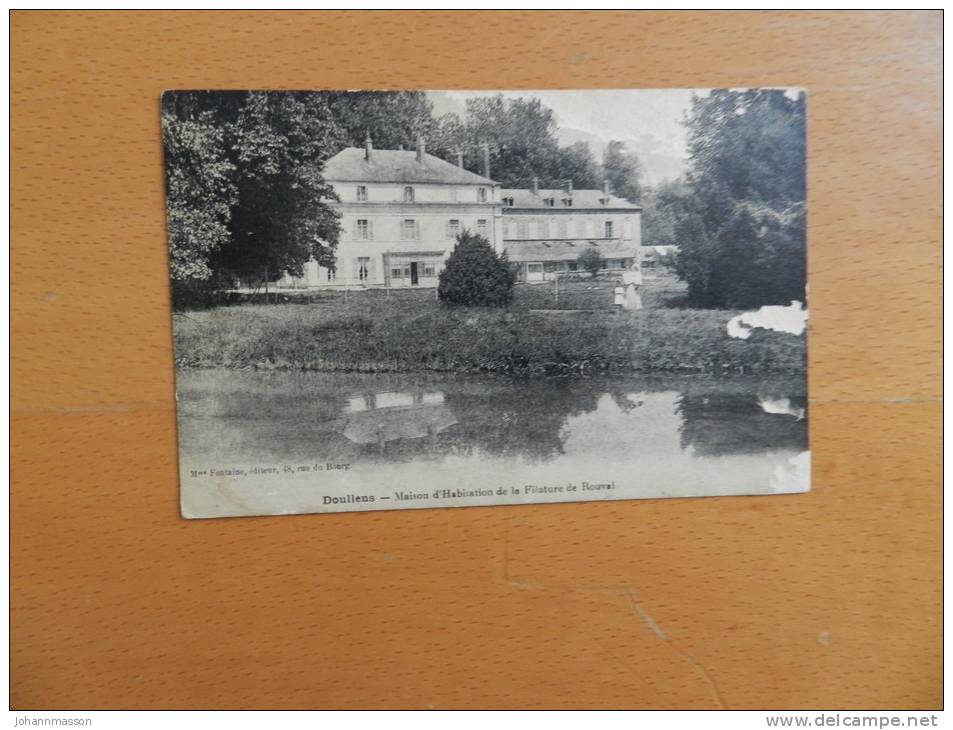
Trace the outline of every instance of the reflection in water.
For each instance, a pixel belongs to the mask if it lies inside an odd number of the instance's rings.
[[[444,395],[439,392],[395,392],[369,393],[349,398],[347,408],[347,414],[336,421],[334,428],[355,444],[377,444],[382,453],[387,442],[409,439],[427,438],[432,447],[436,445],[437,434],[456,424],[457,420],[449,408],[444,405]]]
[[[682,378],[540,379],[514,380],[496,377],[233,372],[210,370],[179,372],[178,385],[182,458],[217,463],[279,460],[290,463],[335,459],[367,464],[442,460],[455,457],[540,464],[582,457],[635,465],[642,459],[710,457],[785,451],[794,454],[807,449],[807,421],[765,408],[763,404],[788,399],[789,412],[807,409],[803,379],[738,379]]]
[[[719,455],[735,453],[755,453],[769,449],[786,448],[800,450],[807,450],[807,423],[803,415],[806,411],[807,400],[804,394],[767,400],[788,400],[791,410],[800,410],[803,418],[793,418],[787,413],[774,412],[763,407],[764,398],[754,393],[723,393],[710,392],[694,394],[684,393],[678,397],[676,408],[682,420],[680,430],[682,447],[701,455]]]

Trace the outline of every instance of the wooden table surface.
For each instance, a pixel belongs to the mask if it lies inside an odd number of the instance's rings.
[[[12,706],[19,708],[935,708],[941,706],[941,15],[937,12],[513,12],[19,12],[12,14]],[[523,88],[732,87],[794,84],[808,88],[811,443],[815,491],[805,495],[667,500],[188,521],[179,518],[171,335],[158,103],[161,90],[178,88]]]

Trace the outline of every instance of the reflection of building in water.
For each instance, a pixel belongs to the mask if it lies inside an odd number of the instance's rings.
[[[422,405],[439,405],[444,403],[444,396],[442,392],[383,392],[379,393],[367,393],[349,398],[347,411],[351,413],[377,409],[407,407]]]
[[[428,438],[434,443],[438,433],[458,422],[445,403],[441,392],[419,392],[395,392],[369,393],[349,398],[346,415],[340,419],[336,429],[352,442],[358,444],[378,444],[382,449],[385,443],[402,439],[415,439]]]
[[[692,448],[698,454],[704,456],[760,452],[767,450],[788,448],[802,451],[808,448],[807,422],[784,414],[766,412],[757,394],[717,393],[680,395],[675,408],[682,418],[681,441],[683,448]],[[804,410],[807,406],[806,396],[788,397],[792,408]]]

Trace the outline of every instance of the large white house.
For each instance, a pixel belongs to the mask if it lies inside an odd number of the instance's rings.
[[[346,148],[327,161],[322,174],[338,195],[342,228],[333,269],[321,266],[314,260],[306,264],[303,278],[286,277],[277,283],[280,288],[344,287],[349,288],[373,288],[434,287],[462,229],[484,236],[498,253],[506,252],[520,280],[530,282],[551,279],[555,272],[575,271],[577,255],[587,248],[596,248],[607,268],[627,268],[637,259],[641,236],[641,208],[610,194],[607,184],[603,190],[574,190],[569,180],[563,189],[504,189],[490,178],[489,149],[482,147],[483,176],[470,172],[462,167],[462,155],[456,165],[427,153],[422,138],[414,150],[375,150],[369,138],[363,148]]]
[[[503,251],[501,207],[498,183],[427,153],[422,139],[415,151],[393,150],[375,150],[369,138],[363,148],[345,148],[326,162],[323,174],[338,196],[342,230],[337,250],[335,268],[325,268],[312,261],[307,264],[303,279],[283,279],[278,286],[436,287],[439,273],[455,244],[457,236],[464,228],[485,237],[497,251]],[[488,169],[488,152],[484,157],[484,164]]]

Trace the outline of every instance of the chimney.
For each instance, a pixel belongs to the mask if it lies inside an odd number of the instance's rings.
[[[487,178],[490,178],[490,153],[489,144],[485,141],[481,143],[482,161],[482,175]]]
[[[603,191],[605,196],[608,197],[610,194],[610,182],[607,178],[603,182]]]
[[[365,142],[365,159],[369,161],[371,159],[373,147],[372,142],[370,135],[368,130],[366,135]]]
[[[426,151],[426,144],[425,139],[421,134],[417,139],[417,145],[416,156],[417,162],[423,162]]]
[[[539,182],[538,177],[534,176],[532,179],[531,187],[531,191],[533,195],[538,195],[539,189]]]
[[[569,196],[572,196],[573,192],[573,183],[572,179],[566,179],[565,182],[565,189]]]
[[[455,151],[456,161],[457,166],[463,169],[464,165],[464,155],[461,147],[457,147]]]

